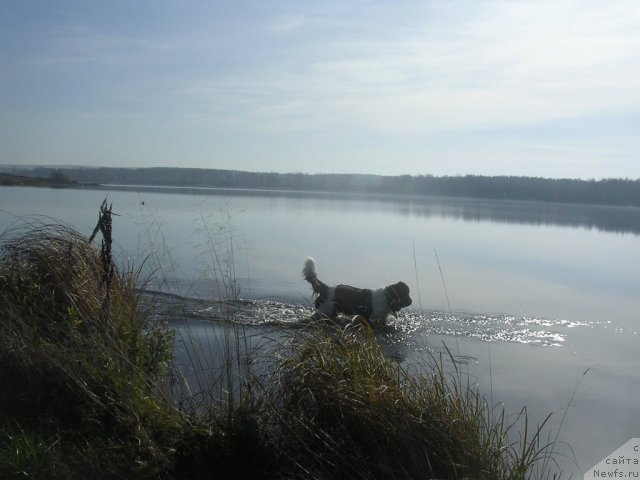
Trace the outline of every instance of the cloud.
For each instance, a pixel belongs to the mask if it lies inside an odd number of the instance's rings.
[[[337,12],[304,10],[281,12],[263,20],[265,35],[252,37],[253,44],[245,44],[233,38],[217,38],[215,32],[185,31],[171,37],[146,29],[144,34],[119,34],[103,29],[71,25],[56,31],[45,54],[35,57],[42,67],[60,66],[70,68],[90,65],[112,68],[126,68],[143,75],[157,74],[163,85],[174,85],[168,94],[176,96],[174,103],[184,102],[184,112],[192,107],[201,114],[208,110],[212,118],[221,112],[226,115],[216,121],[281,130],[329,129],[337,127],[369,131],[377,135],[418,135],[538,124],[596,114],[626,114],[640,111],[640,9],[634,8],[634,0],[602,2],[543,0],[535,2],[438,2],[416,15],[417,3],[404,12],[401,7],[358,2],[335,7]],[[296,39],[284,44],[269,38],[294,35]],[[185,57],[194,59],[187,71],[182,69]],[[237,27],[251,29],[250,24]]]
[[[181,5],[166,2],[149,17],[148,4],[139,4],[137,15],[125,23],[109,9],[87,5],[79,12],[61,12],[58,18],[35,29],[16,28],[5,52],[15,49],[14,57],[4,56],[9,78],[0,81],[15,110],[3,114],[9,123],[19,113],[44,119],[62,115],[81,126],[127,125],[141,145],[155,142],[148,132],[163,131],[176,144],[191,146],[190,155],[207,158],[217,151],[236,166],[238,158],[253,158],[257,150],[297,165],[301,157],[336,158],[336,165],[323,164],[329,171],[344,168],[345,158],[362,171],[385,168],[391,171],[424,171],[416,164],[424,159],[436,174],[455,168],[455,173],[478,172],[471,164],[481,157],[486,171],[508,170],[513,158],[526,159],[531,170],[565,159],[568,165],[582,157],[593,172],[599,157],[621,166],[637,153],[635,126],[640,116],[640,11],[635,0],[555,0],[519,1],[478,0],[382,2],[350,0],[322,3],[280,2],[277,6],[250,1],[240,6],[216,2],[186,11]],[[220,139],[226,139],[227,150],[223,152]],[[585,127],[594,117],[603,120]],[[400,157],[407,162],[395,168]]]
[[[300,14],[283,14],[271,20],[267,26],[267,30],[278,35],[285,35],[299,30],[303,28],[307,22],[307,16]]]
[[[378,134],[425,134],[449,131],[501,128],[516,125],[532,125],[588,115],[639,112],[640,103],[640,20],[629,2],[591,3],[585,8],[583,2],[482,2],[466,14],[460,4],[437,12],[439,22],[429,19],[408,34],[400,30],[385,33],[381,39],[362,30],[352,34],[346,28],[343,34],[324,38],[324,51],[318,52],[314,43],[317,32],[310,32],[306,44],[304,38],[290,49],[299,52],[309,48],[309,57],[291,64],[281,60],[273,67],[261,65],[238,76],[221,76],[205,81],[216,102],[227,103],[247,123],[260,123],[277,128],[328,128],[338,125],[366,128]],[[279,32],[304,29],[305,19],[287,16],[276,23]]]

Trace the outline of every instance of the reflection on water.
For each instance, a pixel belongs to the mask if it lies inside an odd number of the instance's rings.
[[[322,203],[329,207],[334,203],[341,208],[357,208],[359,202],[361,207],[381,211],[389,210],[396,214],[413,216],[451,218],[467,221],[490,221],[498,223],[505,223],[578,227],[616,233],[632,233],[640,236],[640,208],[574,204],[512,201],[497,201],[477,199],[429,197],[410,197],[378,193],[371,195],[340,193],[260,190],[250,189],[232,189],[184,187],[124,186],[103,186],[102,188],[110,190],[207,195],[231,197],[261,197],[273,199],[322,200],[322,202],[314,202],[314,208],[322,208]],[[344,202],[349,199],[349,205]]]
[[[410,214],[428,216],[435,215],[454,218],[466,221],[484,221],[488,220],[499,223],[507,223],[541,225],[554,225],[585,228],[617,233],[627,233],[640,234],[640,209],[635,207],[612,207],[588,205],[557,204],[547,203],[468,201],[451,200],[446,202],[437,202],[413,205]]]

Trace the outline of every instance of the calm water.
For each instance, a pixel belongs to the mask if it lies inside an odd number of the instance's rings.
[[[194,298],[215,299],[222,288],[215,279],[227,274],[235,277],[242,301],[238,317],[257,337],[267,326],[270,331],[294,325],[309,312],[310,289],[299,274],[306,255],[315,257],[320,278],[328,283],[346,283],[373,288],[403,280],[410,285],[415,307],[401,315],[381,339],[391,355],[409,364],[419,362],[427,352],[442,349],[443,342],[467,361],[470,373],[485,393],[515,413],[525,404],[535,423],[553,411],[552,427],[560,423],[572,393],[577,388],[558,437],[573,447],[579,467],[563,462],[566,475],[584,471],[631,438],[640,436],[637,402],[640,397],[639,313],[640,307],[640,209],[508,202],[344,198],[305,194],[210,190],[146,189],[65,190],[4,187],[0,189],[0,231],[8,227],[17,216],[39,214],[57,218],[88,234],[95,224],[99,205],[107,193],[115,213],[114,230],[122,258],[138,264],[146,258],[147,266],[157,272],[151,288]],[[216,314],[199,303],[193,307],[191,328],[206,330]]]

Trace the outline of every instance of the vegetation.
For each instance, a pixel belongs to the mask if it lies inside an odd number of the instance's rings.
[[[474,175],[437,177],[429,175],[378,176],[374,175],[339,174],[265,173],[210,169],[178,168],[93,168],[71,167],[64,169],[64,174],[77,181],[85,183],[195,187],[240,188],[336,192],[424,196],[464,197],[503,200],[516,200],[632,206],[640,206],[640,179],[604,179],[600,180],[554,179],[508,176],[478,176]],[[47,177],[56,169],[44,167],[30,169],[13,167],[11,173]]]
[[[70,179],[59,170],[54,170],[46,178],[34,176],[19,175],[15,175],[0,173],[0,186],[37,186],[58,187],[75,185],[78,183]]]
[[[515,424],[507,424],[504,413],[492,409],[477,392],[463,383],[458,371],[448,376],[440,359],[430,358],[423,374],[410,373],[383,354],[374,337],[358,329],[348,332],[328,326],[311,327],[274,348],[274,354],[260,376],[253,367],[251,353],[241,353],[242,331],[235,330],[221,342],[226,361],[220,384],[207,386],[221,392],[203,405],[177,401],[166,394],[173,379],[169,363],[172,351],[172,331],[151,321],[148,308],[134,290],[140,279],[133,269],[118,269],[111,259],[111,208],[104,202],[94,235],[102,234],[101,248],[67,226],[29,222],[6,232],[0,240],[0,478],[124,478],[209,479],[216,478],[401,479],[428,478],[521,479],[548,474],[534,470],[551,455],[537,428],[529,437],[524,413]],[[519,442],[511,443],[510,432],[518,427],[523,434]]]
[[[292,412],[282,423],[295,432],[292,445],[300,445],[294,450],[295,460],[318,472],[315,478],[430,478],[523,479],[534,463],[546,456],[546,446],[540,442],[539,430],[516,448],[508,443],[508,431],[512,426],[506,425],[503,411],[496,417],[479,393],[463,384],[459,375],[446,375],[441,359],[430,358],[427,374],[411,374],[396,363],[386,358],[373,337],[350,334],[340,335],[310,332],[293,350],[283,365],[279,396],[285,411]]]
[[[128,470],[143,473],[161,468],[166,459],[162,453],[163,430],[174,427],[172,413],[156,394],[157,383],[166,373],[171,350],[171,334],[147,322],[134,289],[137,279],[134,272],[120,273],[110,264],[105,264],[104,247],[111,239],[105,238],[102,252],[81,235],[67,226],[32,223],[17,227],[3,234],[0,260],[0,478],[86,478],[87,472],[100,472],[105,476]]]

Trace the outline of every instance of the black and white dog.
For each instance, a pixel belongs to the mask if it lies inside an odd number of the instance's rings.
[[[312,286],[313,294],[317,296],[315,303],[316,312],[312,318],[317,319],[324,317],[335,318],[338,313],[349,316],[360,315],[368,321],[375,323],[384,322],[390,314],[395,314],[402,308],[410,306],[412,301],[409,295],[409,288],[405,283],[401,282],[376,290],[362,289],[346,285],[329,286],[318,279],[314,259],[308,256],[303,269],[303,276]]]

